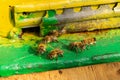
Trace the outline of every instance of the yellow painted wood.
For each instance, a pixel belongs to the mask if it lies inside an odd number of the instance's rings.
[[[54,11],[56,11],[56,15],[57,13],[58,15],[63,13],[63,9],[58,9]]]
[[[9,6],[6,5],[8,4],[4,4],[0,2],[0,36],[2,36],[6,37],[8,33],[12,28],[13,27],[10,19],[10,15]]]
[[[81,8],[82,7],[76,7],[78,8],[73,8],[74,12],[80,12]]]
[[[30,3],[20,4],[15,6],[15,11],[20,12],[28,11],[26,12],[34,11],[39,10],[37,11],[46,10],[52,10],[50,9],[54,10],[66,8],[70,8],[84,6],[96,5],[103,4],[113,3],[120,2],[120,0],[45,0],[43,1],[35,1],[31,3],[29,2]]]
[[[94,10],[98,9],[99,6],[97,5],[98,6],[95,5],[90,7],[92,8],[90,9]]]
[[[28,3],[26,4],[30,3],[33,4],[31,3],[37,4],[38,2],[39,1],[39,3],[43,4],[45,3],[43,2],[45,1],[46,4],[48,2],[49,4],[48,0],[42,0],[43,1],[38,0],[0,0],[0,36],[6,37],[11,30],[13,29],[14,25],[12,21],[14,19],[11,19],[11,17],[10,13],[11,15],[10,11],[11,7],[15,5],[22,4],[20,5],[24,4]],[[36,5],[30,6],[28,7],[32,7],[36,8],[37,9],[39,5],[40,8],[39,4],[37,5],[35,6],[37,7],[33,7]],[[45,8],[44,4],[43,6],[42,8]]]
[[[112,8],[116,5],[114,4],[109,4],[108,6],[111,8]]]
[[[18,12],[26,12],[24,11],[31,12],[35,11],[50,10],[56,10],[66,8],[70,8],[84,6],[95,5],[104,4],[111,3],[120,2],[120,0],[0,0],[0,6],[1,4],[0,9],[0,29],[1,27],[0,31],[0,35],[5,36],[7,36],[8,32],[15,26],[13,25],[11,20],[12,20],[10,16],[10,6],[11,6],[15,7],[15,11]],[[117,9],[116,9],[117,11],[119,10]],[[75,10],[76,12],[76,9]]]
[[[120,12],[120,2],[119,4],[118,2],[117,7],[114,8],[115,13],[116,12]]]

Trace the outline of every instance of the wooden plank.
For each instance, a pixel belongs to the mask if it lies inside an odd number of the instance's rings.
[[[17,75],[5,78],[0,78],[0,80],[120,80],[120,62],[118,63],[112,63],[102,64],[89,66],[74,68],[68,69],[58,70],[45,72],[39,73],[27,74],[21,75]]]

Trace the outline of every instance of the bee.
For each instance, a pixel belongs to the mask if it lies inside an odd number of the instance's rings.
[[[64,29],[62,29],[59,34],[62,35],[62,34],[66,34],[68,32]]]
[[[17,36],[22,40],[23,40],[22,35],[23,37],[23,32],[22,32]]]
[[[40,43],[38,46],[38,50],[37,48],[39,54],[44,54],[42,53],[46,52],[46,45],[44,43]]]
[[[57,30],[53,30],[48,34],[50,35],[58,37],[61,36],[61,35],[66,33],[66,31],[67,30],[63,29],[59,31]]]
[[[60,36],[60,33],[56,30],[52,30],[49,34],[53,36],[57,36],[56,37]]]
[[[78,52],[78,49],[82,49],[80,50],[82,51],[86,49],[86,45],[84,45],[81,41],[79,42],[73,42],[69,44],[69,47],[71,50],[76,49],[76,52]]]
[[[85,39],[81,41],[83,44],[88,46],[91,45],[96,44],[96,38],[87,38],[89,39]]]
[[[45,36],[43,39],[44,43],[45,43],[56,42],[54,41],[58,42],[57,37],[55,36]]]
[[[55,49],[53,50],[48,54],[48,58],[51,59],[58,58],[58,56],[63,56],[63,53],[65,53],[61,50],[59,49]]]

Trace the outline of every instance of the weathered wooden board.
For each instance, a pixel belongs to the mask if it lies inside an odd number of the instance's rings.
[[[120,64],[119,62],[117,63],[111,63],[96,65],[89,66],[83,67],[74,68],[61,70],[61,72],[58,70],[45,72],[39,73],[28,74],[22,75],[18,75],[5,78],[0,78],[0,80],[120,80]]]

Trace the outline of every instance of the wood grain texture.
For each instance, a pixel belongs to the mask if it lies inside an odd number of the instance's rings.
[[[120,80],[120,62],[118,63],[111,63],[103,64],[88,66],[75,68],[67,69],[58,70],[45,72],[39,73],[26,74],[22,75],[17,75],[5,78],[0,78],[0,80]]]

